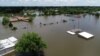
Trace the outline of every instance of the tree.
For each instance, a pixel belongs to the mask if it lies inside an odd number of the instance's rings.
[[[28,20],[29,22],[33,22],[33,21],[36,16],[37,15],[32,15],[34,16],[30,16]]]
[[[96,13],[95,16],[97,18],[99,18],[100,14],[98,13]]]
[[[30,17],[29,20],[29,22],[32,22],[33,21],[33,17]]]
[[[2,23],[3,25],[7,25],[9,22],[9,21],[8,17],[4,17]]]
[[[38,34],[31,32],[33,33],[28,33],[30,32],[23,34],[22,37],[18,42],[15,47],[16,53],[17,51],[17,56],[43,56],[43,49],[46,48],[46,44],[42,41],[41,37],[37,35]]]
[[[13,25],[10,21],[9,23],[9,27],[13,27]]]
[[[17,30],[17,27],[12,27],[12,30]]]

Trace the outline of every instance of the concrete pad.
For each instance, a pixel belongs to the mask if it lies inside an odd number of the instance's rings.
[[[94,37],[94,35],[87,32],[82,32],[78,33],[78,35],[83,37],[87,39]]]

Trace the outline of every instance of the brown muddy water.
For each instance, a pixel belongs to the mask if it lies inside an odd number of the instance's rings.
[[[77,17],[77,15],[66,16],[64,15],[58,15],[54,16],[38,16],[34,19],[33,23],[21,22],[15,22],[13,23],[15,27],[16,26],[19,29],[15,31],[11,31],[10,29],[3,26],[2,25],[0,22],[0,39],[4,39],[10,37],[10,36],[14,36],[19,39],[22,34],[26,32],[35,32],[39,34],[47,44],[48,48],[45,51],[45,56],[100,56],[100,42],[99,44],[100,40],[100,18],[98,17],[96,17],[92,15],[85,15],[87,16],[80,15],[80,17]],[[89,40],[86,40],[77,36],[73,36],[66,33],[67,30],[70,30],[74,28],[80,28],[85,31],[86,31],[95,35],[95,37]],[[64,23],[63,20],[63,19],[66,20],[68,21]],[[41,21],[41,25],[40,23]]]

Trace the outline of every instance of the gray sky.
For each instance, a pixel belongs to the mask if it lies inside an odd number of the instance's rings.
[[[100,0],[0,0],[0,6],[100,6]]]

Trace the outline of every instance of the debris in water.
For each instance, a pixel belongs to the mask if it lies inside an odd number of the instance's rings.
[[[63,20],[64,23],[68,21],[67,20]]]
[[[50,25],[54,24],[55,23],[50,23]]]
[[[46,26],[46,24],[42,24],[45,26]]]

